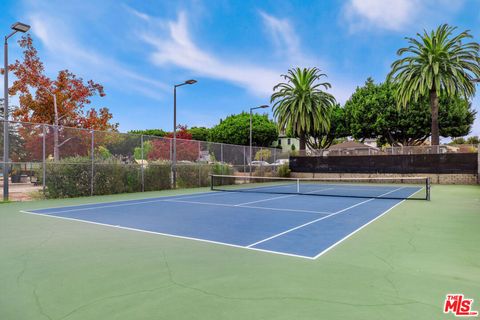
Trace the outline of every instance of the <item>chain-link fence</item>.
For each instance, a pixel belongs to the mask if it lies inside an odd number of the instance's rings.
[[[464,153],[478,153],[478,145],[470,144],[452,145],[446,144],[444,145],[438,145],[432,146],[428,145],[414,146],[388,147],[372,147],[368,146],[362,147],[339,147],[333,146],[328,149],[310,149],[297,152],[297,155],[302,156],[312,156],[316,157],[321,156],[325,157],[332,156],[373,156],[377,155],[381,156],[388,155],[403,155],[426,154],[441,154]]]
[[[11,198],[18,200],[44,197],[51,198],[72,197],[146,191],[173,189],[173,152],[175,144],[173,139],[145,135],[100,131],[40,124],[9,121],[9,159],[5,164],[1,148],[0,166],[7,166]],[[287,161],[289,154],[275,148],[253,147],[250,154],[250,147],[201,141],[176,139],[176,188],[208,187],[210,174],[261,175],[277,176],[279,167]],[[3,120],[1,124],[0,142],[3,148]],[[3,174],[0,180],[3,186]]]

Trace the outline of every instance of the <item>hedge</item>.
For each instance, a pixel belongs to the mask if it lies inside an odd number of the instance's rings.
[[[61,198],[91,196],[91,177],[92,167],[90,157],[69,157],[55,163],[47,163],[46,172],[46,198]],[[142,188],[141,164],[126,164],[114,159],[94,163],[93,195],[103,195],[134,192],[140,192]],[[177,166],[177,188],[186,188],[205,187],[210,185],[209,173],[232,175],[234,171],[231,166],[224,164],[195,163]],[[171,167],[169,161],[150,162],[144,169],[144,191],[154,191],[171,189]],[[41,183],[41,169],[37,174]]]

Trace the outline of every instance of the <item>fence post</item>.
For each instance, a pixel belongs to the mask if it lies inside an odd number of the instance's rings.
[[[201,175],[202,174],[201,169],[202,166],[201,161],[201,141],[198,141],[198,156],[197,160],[198,172],[198,187],[200,187],[202,186]]]
[[[265,161],[263,157],[264,157],[263,151],[263,147],[260,147],[260,156],[261,154],[260,159],[260,176],[263,176],[264,175],[263,162],[264,161]]]
[[[197,161],[200,161],[201,159],[201,141],[197,141],[198,143],[198,154]]]
[[[480,185],[480,144],[478,144],[477,147],[477,157],[478,161],[477,168],[477,183],[479,183]]]
[[[45,124],[43,124],[42,127],[42,136],[43,134],[42,143],[42,186],[43,194],[45,197],[46,191],[46,131]]]
[[[175,189],[174,183],[174,179],[173,162],[173,155],[172,157],[173,151],[173,146],[172,139],[167,139],[169,140],[170,148],[170,156],[169,154],[170,162],[170,166],[171,184],[171,189]],[[160,138],[163,139],[165,138]]]
[[[141,138],[141,190],[143,193],[145,189],[144,186],[144,137],[142,133]]]
[[[221,143],[221,163],[223,164],[224,155],[223,154],[223,143]]]
[[[246,146],[242,147],[244,148],[243,155],[244,155],[243,158],[243,170],[245,175],[246,172],[246,159],[247,155],[246,154],[247,150],[246,152]]]
[[[91,196],[93,196],[94,188],[94,130],[91,130],[91,179],[90,192]]]

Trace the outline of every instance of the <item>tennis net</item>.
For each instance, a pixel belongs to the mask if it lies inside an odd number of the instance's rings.
[[[401,177],[349,178],[290,178],[268,177],[222,175],[211,175],[211,190],[219,191],[240,192],[266,193],[281,194],[294,194],[324,196],[367,198],[398,199],[409,199],[430,200],[430,180],[426,177]]]

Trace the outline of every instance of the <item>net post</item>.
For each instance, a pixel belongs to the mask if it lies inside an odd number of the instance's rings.
[[[296,182],[297,193],[300,193],[300,179],[298,178],[297,177]]]
[[[144,137],[142,133],[141,138],[141,191],[143,192],[145,191],[144,174]]]
[[[213,192],[214,188],[214,178],[213,174],[210,174],[210,190],[212,190]]]
[[[427,177],[426,180],[426,200],[430,201],[431,195],[431,184],[430,177]]]

